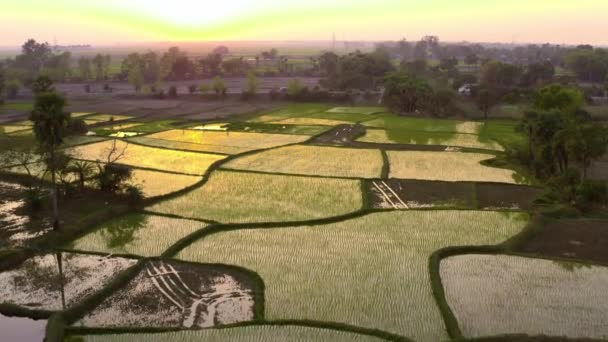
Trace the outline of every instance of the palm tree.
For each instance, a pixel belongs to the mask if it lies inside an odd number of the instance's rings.
[[[48,153],[49,157],[48,162],[50,168],[53,188],[52,193],[54,222],[53,223],[53,230],[59,230],[59,224],[58,194],[56,180],[56,160],[55,156],[57,147],[63,142],[62,138],[70,116],[70,114],[63,111],[66,102],[64,98],[56,93],[55,92],[38,94],[35,99],[34,108],[30,116],[30,120],[33,121],[33,130],[43,152]]]
[[[76,160],[78,161],[74,161],[69,169],[71,173],[74,173],[78,175],[79,182],[81,191],[83,190],[86,178],[93,173],[94,167],[92,163],[85,161],[80,161]]]

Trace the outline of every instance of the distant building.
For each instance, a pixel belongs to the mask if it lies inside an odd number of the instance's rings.
[[[473,88],[476,86],[473,84],[464,84],[458,89],[458,93],[462,96],[471,96],[473,91]]]

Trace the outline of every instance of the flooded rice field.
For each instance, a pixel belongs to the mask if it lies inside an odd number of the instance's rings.
[[[8,341],[28,342],[39,342],[44,340],[45,336],[46,320],[35,320],[28,318],[14,317],[10,317],[0,314],[0,341],[10,342]]]
[[[177,262],[149,261],[136,277],[124,288],[116,292],[105,300],[75,325],[80,326],[100,328],[121,327],[203,328],[254,320],[255,304],[261,305],[262,296],[255,290],[261,287],[250,275],[239,268],[189,264]]]
[[[1,303],[9,303],[33,310],[59,311],[69,307],[102,288],[106,284],[118,273],[135,264],[136,260],[130,259],[67,253],[51,253],[32,257],[13,269],[0,273],[0,293]]]
[[[456,317],[464,336],[469,337],[489,336],[519,333],[533,335],[566,336],[572,338],[593,338],[604,339],[608,337],[608,268],[604,267],[503,255],[461,255],[442,260],[440,270],[447,301]]]
[[[33,220],[26,207],[25,197],[28,189],[18,184],[4,182],[0,182],[0,247],[7,246],[15,247],[24,245],[30,240],[43,235],[51,230],[51,223],[49,219],[37,220]]]
[[[471,209],[494,210],[510,209],[515,210],[527,210],[531,208],[534,200],[540,193],[539,189],[532,187],[507,184],[489,183],[429,181],[418,180],[386,179],[388,180],[370,180],[366,185],[371,204],[374,208],[386,209],[458,208]]]

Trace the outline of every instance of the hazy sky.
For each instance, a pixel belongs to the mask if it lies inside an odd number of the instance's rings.
[[[87,43],[94,44],[112,44],[118,42],[145,41],[230,40],[330,40],[334,31],[338,39],[361,40],[406,39],[414,41],[427,34],[438,35],[443,41],[526,42],[580,43],[608,44],[608,0],[301,0],[228,0],[224,1],[194,0],[6,0],[0,9],[0,46],[19,45],[29,37],[52,42],[55,36],[61,44]]]

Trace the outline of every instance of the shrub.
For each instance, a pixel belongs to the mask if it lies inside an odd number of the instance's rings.
[[[602,181],[592,180],[585,180],[580,183],[576,189],[576,206],[583,211],[591,209],[594,205],[606,205],[608,202],[608,191],[606,183]]]
[[[131,178],[132,174],[132,170],[130,167],[122,165],[110,163],[99,167],[99,172],[96,177],[97,184],[100,190],[106,192],[116,194],[120,192],[125,185],[124,184]]]
[[[125,194],[127,198],[130,207],[136,207],[140,204],[141,204],[144,198],[144,195],[142,190],[141,187],[133,185],[127,185],[125,188]]]
[[[34,211],[38,211],[42,208],[44,199],[44,196],[42,192],[39,188],[31,188],[26,192],[25,197],[25,201],[26,207],[30,210]]]
[[[293,79],[289,81],[288,86],[287,92],[290,97],[294,97],[298,95],[302,90],[302,86],[299,80],[297,79]]]
[[[21,86],[20,82],[17,80],[11,80],[6,83],[6,90],[5,88],[7,98],[12,99],[16,98],[20,90]]]
[[[88,127],[84,120],[79,118],[73,118],[69,121],[68,126],[68,131],[74,134],[86,134],[88,131]]]

